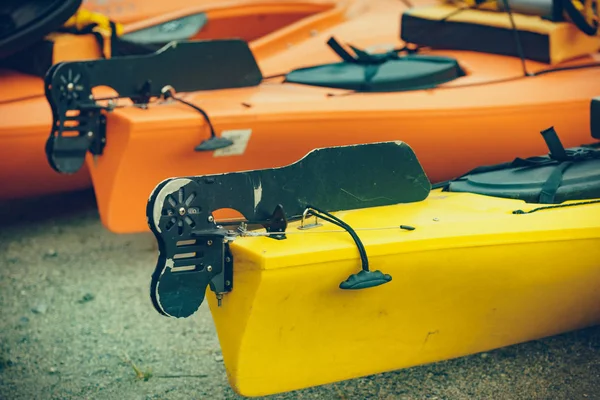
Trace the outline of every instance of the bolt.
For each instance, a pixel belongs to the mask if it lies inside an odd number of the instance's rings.
[[[213,222],[214,220],[213,216],[211,215],[212,216],[208,216],[208,222]]]
[[[213,268],[211,268],[213,267],[209,265],[208,267],[207,265],[207,271],[210,272],[211,272]]]
[[[231,258],[230,257],[226,257],[225,261],[228,262],[232,261],[231,260]]]
[[[67,90],[69,91],[73,91],[74,87],[74,84],[71,82],[67,84]]]
[[[186,211],[184,207],[182,207],[179,209],[179,213],[181,216],[185,215]]]
[[[93,100],[94,98],[92,94],[91,94],[88,96],[89,100]]]
[[[92,131],[88,131],[87,134],[88,137],[93,137],[94,133]]]
[[[212,240],[208,240],[207,243],[208,246],[210,246],[214,243],[213,242]]]
[[[231,283],[228,279],[225,283],[226,286],[230,286],[231,284]]]

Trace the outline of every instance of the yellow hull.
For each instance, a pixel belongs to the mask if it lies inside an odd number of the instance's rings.
[[[366,247],[372,270],[380,270],[394,278],[388,284],[363,290],[340,290],[339,283],[361,268],[357,248],[348,234],[331,224],[307,230],[297,230],[298,223],[289,224],[287,239],[282,241],[261,237],[246,237],[235,240],[231,245],[234,261],[234,290],[224,295],[221,307],[217,306],[214,293],[208,291],[207,296],[216,326],[230,383],[236,392],[248,396],[266,395],[334,382],[472,354],[589,326],[600,323],[600,203],[542,210],[529,214],[512,214],[513,210],[530,210],[541,205],[464,193],[451,193],[434,190],[424,202],[335,213],[355,229]],[[400,224],[415,226],[413,231],[397,229]]]

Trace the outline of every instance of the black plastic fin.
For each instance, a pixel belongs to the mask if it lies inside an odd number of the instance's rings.
[[[211,151],[228,147],[233,145],[233,141],[229,139],[221,137],[215,137],[217,136],[204,140],[200,144],[193,149],[196,151]]]
[[[158,242],[159,256],[152,280],[152,300],[158,311],[165,315],[184,317],[191,315],[203,301],[207,284],[218,295],[230,291],[232,286],[232,263],[228,264],[228,232],[215,224],[212,212],[224,208],[236,209],[249,221],[269,221],[269,231],[285,233],[288,219],[300,219],[308,204],[318,204],[325,210],[338,211],[421,201],[428,196],[431,185],[412,149],[404,142],[382,142],[376,143],[315,149],[297,162],[285,167],[192,177],[171,178],[159,184],[151,194],[146,211],[150,228]],[[382,273],[372,272],[366,275],[360,273],[359,284],[376,286],[390,280]],[[177,265],[189,268],[177,270]],[[179,261],[186,254],[186,261]]]
[[[269,233],[274,233],[270,237],[274,239],[281,240],[286,238],[285,232],[288,224],[286,216],[282,205],[278,204],[270,217],[267,222],[264,226]]]
[[[338,286],[342,289],[351,290],[364,289],[374,287],[390,282],[392,278],[389,274],[385,274],[378,270],[374,271],[369,271],[361,270],[360,272],[351,275],[344,281]]]

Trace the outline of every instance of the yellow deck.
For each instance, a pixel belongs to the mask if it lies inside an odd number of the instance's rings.
[[[238,238],[231,246],[234,257],[234,290],[223,297],[222,307],[217,307],[214,292],[207,293],[218,334],[230,383],[238,393],[248,396],[264,395],[303,388],[472,354],[593,325],[600,322],[600,203],[540,211],[530,214],[514,215],[510,212],[518,209],[529,210],[538,206],[512,200],[434,190],[424,202],[335,213],[356,229],[366,248],[372,269],[393,275],[392,281],[379,287],[353,291],[339,289],[339,283],[360,269],[358,252],[351,236],[325,221],[322,227],[298,231],[298,222],[288,226],[288,239],[280,241],[263,237]],[[396,229],[401,224],[415,226],[414,232]]]

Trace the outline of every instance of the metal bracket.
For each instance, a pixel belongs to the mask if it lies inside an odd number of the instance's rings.
[[[303,212],[300,226],[297,228],[300,230],[305,230],[314,228],[322,226],[322,225],[319,221],[317,216],[315,214],[315,222],[310,224],[306,224],[305,221],[308,216],[309,213],[310,215],[310,211],[311,210],[307,209]]]
[[[278,204],[272,214],[270,218],[263,225],[269,233],[276,233],[268,236],[273,239],[280,240],[286,239],[285,231],[288,225],[286,216],[282,205]]]
[[[82,166],[87,152],[97,155],[102,155],[106,141],[106,125],[103,112],[113,110],[113,106],[104,106],[98,103],[91,92],[94,87],[107,86],[118,92],[116,98],[129,98],[136,104],[146,104],[154,97],[161,97],[166,86],[185,92],[257,86],[262,80],[262,74],[247,43],[237,39],[222,40],[171,42],[155,53],[76,62],[64,62],[53,65],[48,71],[45,78],[45,94],[52,110],[53,122],[46,148],[48,162],[56,172],[69,174],[77,172]]]

